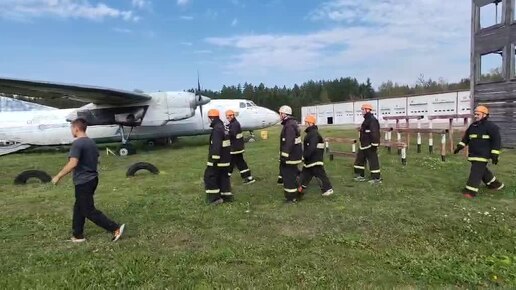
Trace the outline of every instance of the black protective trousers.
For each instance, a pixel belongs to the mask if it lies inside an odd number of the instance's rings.
[[[84,227],[86,218],[90,220],[98,226],[104,228],[106,231],[113,232],[119,228],[119,225],[107,217],[100,211],[95,208],[94,201],[94,197],[95,191],[98,185],[98,178],[93,178],[95,179],[82,184],[75,185],[75,202],[73,210],[73,234],[75,238],[83,238]]]
[[[231,190],[230,178],[228,174],[228,167],[207,166],[204,173],[204,177],[205,189],[208,202],[213,202],[221,198],[222,198],[226,201],[232,201],[233,197]]]
[[[233,171],[235,166],[237,167],[240,173],[242,179],[246,179],[251,176],[251,172],[243,156],[243,152],[238,154],[232,154],[231,157],[231,161],[229,169],[229,174],[231,175]]]
[[[286,199],[289,201],[300,198],[300,195],[298,190],[299,186],[297,176],[298,178],[299,170],[297,164],[292,164],[280,163],[280,176],[282,176],[284,193]]]
[[[325,171],[324,166],[320,165],[315,165],[317,166],[307,167],[303,167],[301,174],[301,184],[303,187],[307,187],[314,176],[318,180],[322,193],[326,192],[327,191],[332,188],[332,186],[327,175]]]
[[[474,195],[478,193],[481,182],[484,182],[488,187],[492,184],[499,184],[496,179],[494,175],[487,167],[487,162],[471,161],[471,167],[469,177],[466,185],[464,189],[464,193],[468,193]]]
[[[371,172],[371,179],[380,179],[380,167],[379,160],[377,152],[377,148],[370,148],[363,150],[359,150],[356,157],[354,165],[354,170],[355,174],[360,176],[365,177],[365,169],[366,163],[369,163],[369,168]]]

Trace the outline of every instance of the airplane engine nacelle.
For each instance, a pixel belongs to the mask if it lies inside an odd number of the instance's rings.
[[[177,93],[167,93],[168,118],[169,121],[176,121],[186,119],[191,117],[195,115],[195,111],[197,103],[195,94],[187,92],[181,92]]]

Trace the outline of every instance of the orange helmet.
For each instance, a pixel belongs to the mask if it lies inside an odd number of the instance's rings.
[[[219,110],[215,109],[210,109],[208,112],[208,117],[219,117],[220,115]]]
[[[310,124],[315,124],[316,122],[316,117],[313,115],[309,115],[305,118],[305,122],[312,123]]]
[[[364,103],[361,107],[361,109],[366,109],[373,110],[372,104],[368,103]]]
[[[477,106],[475,109],[475,112],[479,112],[487,115],[488,113],[489,115],[489,111],[488,108],[482,105],[479,105],[481,106]]]
[[[228,110],[225,112],[226,116],[234,116],[235,114],[236,113],[232,110]]]

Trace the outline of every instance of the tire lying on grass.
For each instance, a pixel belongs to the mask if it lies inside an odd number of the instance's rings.
[[[45,172],[40,170],[27,170],[22,172],[17,176],[16,177],[14,181],[14,184],[18,185],[22,185],[26,184],[29,179],[33,178],[38,179],[43,183],[47,183],[51,181],[51,176]]]
[[[128,177],[130,177],[134,176],[137,171],[142,170],[146,170],[152,173],[153,174],[159,174],[159,171],[157,167],[150,163],[146,162],[137,162],[129,167],[126,173],[127,178]]]

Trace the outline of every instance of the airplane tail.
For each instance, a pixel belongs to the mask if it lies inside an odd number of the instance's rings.
[[[0,112],[24,111],[28,111],[49,110],[57,110],[57,108],[52,107],[43,105],[22,100],[11,98],[6,96],[2,96],[0,93]]]
[[[19,151],[29,148],[31,146],[27,144],[14,144],[12,145],[0,146],[0,156],[5,155]]]

